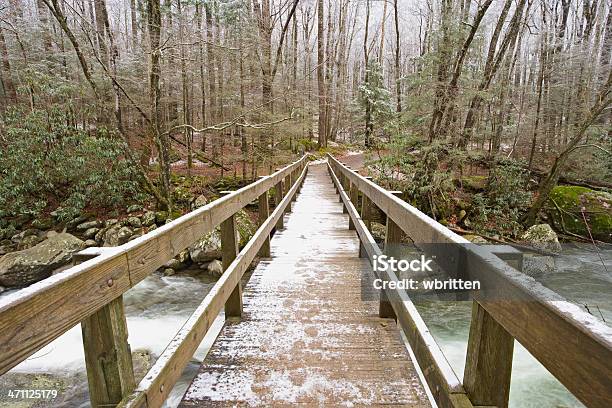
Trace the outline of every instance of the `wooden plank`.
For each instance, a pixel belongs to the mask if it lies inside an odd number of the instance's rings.
[[[306,160],[306,155],[297,162],[290,164],[271,176],[244,187],[232,194],[214,201],[118,248],[116,252],[104,254],[5,297],[0,302],[0,375],[5,372],[123,293],[215,227],[283,179],[287,173],[304,164]],[[110,288],[107,283],[110,278],[115,282]]]
[[[221,309],[259,251],[260,247],[269,235],[297,190],[299,184],[295,183],[291,188],[289,192],[274,210],[266,222],[260,226],[254,235],[238,255],[184,325],[175,336],[153,366],[138,385],[135,391],[121,402],[117,407],[161,407],[176,382],[180,377],[184,368],[188,363]],[[301,177],[305,176],[307,169],[303,169]]]
[[[99,408],[113,406],[119,403],[124,396],[128,395],[133,391],[135,384],[131,351],[128,341],[128,333],[123,304],[123,297],[119,296],[87,318],[81,324],[90,400],[92,407]]]

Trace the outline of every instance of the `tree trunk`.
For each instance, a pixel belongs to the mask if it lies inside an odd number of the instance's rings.
[[[0,28],[0,52],[2,60],[2,67],[4,72],[5,70],[5,75],[2,76],[2,80],[6,98],[10,102],[14,103],[17,97],[15,87],[13,83],[12,77],[12,73],[9,56],[4,34],[4,30]]]
[[[364,58],[364,86],[367,87],[369,80],[369,64],[368,39],[369,30],[370,8],[370,0],[366,0],[366,11],[365,30],[363,46]],[[366,148],[371,147],[371,138],[373,130],[372,113],[372,108],[368,97],[365,98],[365,122],[364,143]]]
[[[166,201],[168,210],[172,212],[172,204],[170,190],[169,140],[167,134],[162,134],[160,130],[161,113],[160,104],[161,91],[160,87],[161,65],[160,59],[161,55],[160,44],[160,38],[162,22],[161,19],[160,0],[147,0],[148,27],[150,44],[149,79],[149,93],[151,132],[157,146],[160,171],[160,176],[161,192]]]
[[[207,55],[207,68],[209,92],[209,113],[210,123],[213,124],[216,122],[216,86],[215,63],[215,53],[213,50],[214,45],[213,30],[213,21],[210,1],[205,1],[204,6],[206,23]],[[206,134],[203,132],[202,139],[202,151],[206,151]],[[212,146],[216,145],[213,141]]]
[[[398,0],[394,0],[394,18],[396,39],[395,46],[396,44],[395,53],[395,79],[396,101],[396,112],[400,113],[402,111],[401,96],[401,71],[400,38],[399,20],[398,13]]]
[[[325,61],[324,56],[324,7],[323,0],[317,0],[317,74],[319,110],[318,127],[318,147],[327,147],[326,133],[327,135],[326,125],[327,121],[325,116],[326,112],[326,88],[324,78]]]

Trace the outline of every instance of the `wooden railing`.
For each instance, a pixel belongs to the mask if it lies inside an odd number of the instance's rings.
[[[89,251],[81,255],[95,257],[4,298],[0,303],[0,376],[77,324],[82,325],[86,365],[92,406],[157,407],[161,406],[217,316],[224,306],[226,318],[241,316],[242,306],[240,279],[256,256],[270,257],[270,235],[274,228],[282,229],[282,218],[302,184],[307,171],[307,159],[305,155],[299,160],[251,184],[210,203],[122,246]],[[221,239],[224,273],[139,384],[135,384],[122,295],[132,287],[219,225],[221,226]],[[239,253],[235,214],[256,199],[259,204],[259,229]],[[275,190],[275,207],[271,215],[268,197],[271,188]]]
[[[406,291],[386,289],[381,298],[380,313],[382,317],[396,317],[407,338],[437,404],[442,407],[508,406],[514,339],[518,341],[573,394],[587,406],[605,408],[612,406],[612,329],[581,309],[517,270],[522,264],[510,250],[473,245],[397,197],[328,155],[328,169],[350,219],[349,228],[355,229],[361,241],[360,255],[371,258],[382,254],[366,225],[370,220],[369,214],[381,210],[386,216],[386,246],[401,242],[402,234],[408,235],[415,244],[447,243],[449,250],[445,255],[447,264],[462,262],[471,279],[480,280],[483,288],[493,287],[504,296],[499,299],[486,298],[476,293],[474,297],[463,383],[459,380],[429,331]],[[383,280],[399,280],[393,271],[377,272]]]

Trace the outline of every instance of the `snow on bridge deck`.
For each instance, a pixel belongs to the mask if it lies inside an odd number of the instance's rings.
[[[298,405],[317,406],[394,405],[414,407],[430,407],[427,396],[401,338],[394,320],[378,318],[378,301],[361,301],[361,275],[372,271],[367,261],[358,257],[359,241],[355,232],[348,229],[348,216],[344,214],[324,165],[310,166],[307,177],[290,214],[285,217],[285,229],[276,232],[271,242],[272,258],[259,263],[245,288],[243,316],[240,321],[228,320],[182,400],[180,407],[224,406],[277,406]]]

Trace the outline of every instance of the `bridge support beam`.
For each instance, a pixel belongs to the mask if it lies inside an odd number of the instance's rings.
[[[123,295],[115,299],[81,322],[85,358],[91,405],[95,408],[101,407],[114,406],[133,391],[135,384],[131,351],[128,341],[128,332],[123,303]]]
[[[396,256],[395,252],[403,237],[405,235],[402,229],[388,216],[386,219],[386,228],[384,249],[384,253],[390,256]],[[384,292],[381,292],[381,295],[379,305],[379,317],[384,318],[392,318],[398,320],[392,306]]]
[[[349,196],[350,200],[355,207],[358,208],[358,197],[359,191],[357,185],[353,183],[350,183],[350,185]],[[349,230],[355,230],[355,226],[353,221],[351,217],[349,217]]]
[[[258,201],[258,225],[261,226],[266,221],[270,214],[269,203],[268,190],[259,196]],[[270,234],[268,236],[261,247],[258,254],[261,257],[269,258],[271,256],[270,241]]]
[[[239,251],[239,244],[236,223],[236,218],[234,214],[221,223],[221,235],[222,257],[223,270],[225,271],[238,255]],[[226,318],[237,317],[241,317],[242,313],[242,290],[241,283],[239,280],[238,282],[225,304],[225,314]]]
[[[284,193],[283,180],[281,180],[276,184],[275,189],[275,205],[278,206],[282,200],[284,195]],[[276,225],[276,230],[280,230],[284,229],[284,221],[283,216],[281,216],[278,221]]]
[[[473,405],[490,405],[504,408],[508,406],[512,366],[514,339],[478,302],[474,301],[472,308],[472,317],[469,334],[464,379],[464,387]],[[511,247],[498,246],[490,250],[518,270],[522,270],[522,254],[518,251]]]
[[[472,317],[469,334],[464,379],[464,387],[473,405],[495,406],[501,408],[508,407],[514,340],[512,336],[498,323],[488,313],[478,302],[473,302]]]
[[[372,206],[374,205],[370,199],[364,194],[362,194],[361,207],[361,217],[368,230],[372,231],[371,230],[371,220]],[[371,179],[371,177],[363,177],[367,179]]]
[[[131,350],[128,340],[128,332],[123,303],[123,296],[119,296],[82,321],[81,327],[91,407],[98,408],[117,405],[123,398],[131,393],[135,387],[135,382]],[[78,264],[102,254],[106,249],[112,252],[113,248],[89,248],[73,257],[73,264]],[[111,278],[106,283],[109,287],[115,284]]]

